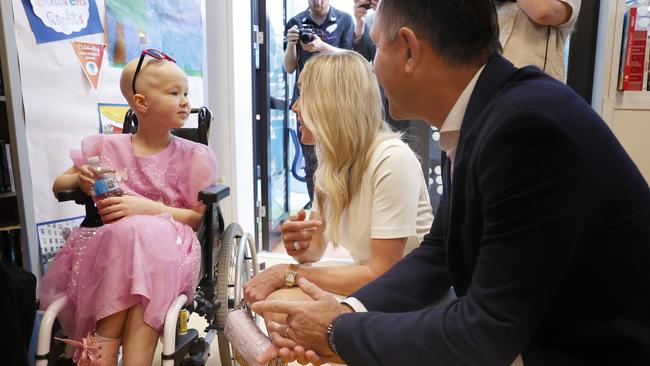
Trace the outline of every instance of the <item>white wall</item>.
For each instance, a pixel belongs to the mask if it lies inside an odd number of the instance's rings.
[[[231,196],[223,203],[222,208],[226,223],[236,221],[248,232],[253,233],[255,229],[254,206],[253,144],[252,115],[252,78],[251,11],[250,0],[223,0],[215,1],[207,0],[206,7],[207,78],[205,78],[205,100],[215,115],[211,129],[210,144],[218,157],[220,168],[220,174],[231,188]]]

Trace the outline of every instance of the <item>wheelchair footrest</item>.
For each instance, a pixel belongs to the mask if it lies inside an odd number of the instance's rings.
[[[189,352],[190,356],[190,360],[189,365],[194,366],[201,366],[205,365],[210,355],[210,343],[206,342],[203,338],[199,338],[190,348]]]

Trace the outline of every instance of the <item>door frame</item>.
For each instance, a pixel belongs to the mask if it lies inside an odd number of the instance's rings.
[[[271,189],[272,179],[269,174],[270,123],[270,109],[272,105],[268,75],[270,64],[269,39],[269,24],[267,14],[266,0],[251,0],[251,10],[253,27],[252,32],[253,62],[253,88],[253,106],[254,110],[253,117],[255,169],[255,198],[256,206],[255,215],[256,226],[255,235],[256,241],[260,243],[260,235],[263,250],[270,250],[271,239],[274,229],[288,217],[289,206],[288,153],[288,103],[284,102],[283,155],[283,168],[285,172],[285,209],[283,215],[274,222],[270,222],[272,205],[270,201],[271,197],[269,193]],[[285,101],[289,98],[287,74],[283,69],[286,95]],[[286,23],[286,0],[282,0],[284,22]]]

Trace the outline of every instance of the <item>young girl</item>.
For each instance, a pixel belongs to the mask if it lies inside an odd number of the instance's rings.
[[[88,157],[100,156],[101,166],[114,169],[120,180],[124,196],[106,198],[96,202],[104,225],[98,228],[79,228],[71,234],[42,280],[39,297],[44,308],[61,295],[67,295],[71,301],[59,318],[66,333],[73,339],[85,338],[78,345],[74,361],[81,365],[116,365],[118,347],[123,344],[123,361],[125,365],[150,365],[167,309],[180,293],[185,293],[192,300],[200,266],[200,245],[193,231],[199,224],[205,207],[197,200],[198,192],[216,182],[216,158],[207,146],[172,136],[170,129],[183,126],[190,112],[187,78],[169,57],[155,50],[143,51],[139,65],[136,59],[128,64],[121,73],[120,88],[139,121],[137,134],[97,135],[82,139],[81,151],[73,150],[70,155],[75,164],[56,179],[53,186],[54,193],[79,186],[86,194],[92,194],[93,176],[85,162]]]

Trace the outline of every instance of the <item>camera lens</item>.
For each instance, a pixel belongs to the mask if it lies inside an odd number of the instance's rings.
[[[312,33],[307,31],[301,31],[299,37],[301,42],[306,44],[311,42],[314,38]]]

